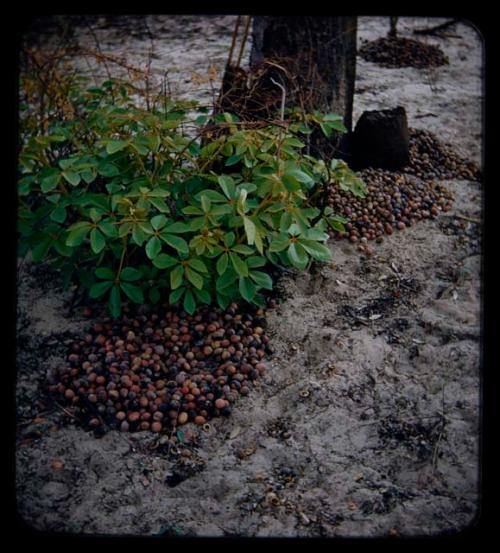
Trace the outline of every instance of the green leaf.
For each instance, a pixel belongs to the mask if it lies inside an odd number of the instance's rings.
[[[63,142],[67,140],[68,139],[64,136],[60,135],[51,135],[47,138],[49,138],[51,142]]]
[[[255,295],[257,290],[256,286],[253,283],[249,278],[240,277],[239,282],[239,290],[242,297],[247,301],[251,302]]]
[[[147,243],[145,248],[146,254],[149,258],[153,260],[154,259],[160,254],[161,250],[161,243],[160,239],[156,236],[152,236]]]
[[[187,243],[184,239],[180,237],[175,235],[162,232],[160,235],[161,239],[173,248],[177,250],[179,253],[188,255],[189,251],[189,247]]]
[[[235,150],[235,154],[239,155],[244,153],[247,151],[248,147],[249,146],[245,143],[239,143],[238,145],[237,143]],[[261,148],[262,151],[265,151],[264,146],[264,144]],[[272,141],[267,141],[271,144],[272,144]]]
[[[184,268],[181,264],[171,271],[170,276],[170,281],[171,289],[174,290],[179,287],[182,283],[183,282]]]
[[[116,227],[111,221],[110,219],[106,220],[101,220],[98,226],[101,231],[107,236],[113,238],[117,236],[117,232]]]
[[[242,188],[239,191],[239,193],[237,203],[237,209],[239,214],[242,215],[246,212],[246,208],[248,207],[246,203],[247,195],[248,194],[246,189]]]
[[[45,237],[37,246],[33,248],[32,257],[34,261],[39,261],[44,258],[50,247],[53,240],[49,237]]]
[[[164,253],[162,253],[158,255],[158,256],[154,258],[152,262],[154,266],[160,269],[165,269],[177,264],[179,262],[178,259],[174,258],[171,256]]]
[[[243,217],[243,219],[244,227],[247,238],[248,244],[254,244],[256,235],[256,228],[254,223],[247,217]]]
[[[113,317],[118,317],[121,312],[121,304],[120,291],[119,287],[116,283],[111,290],[110,296],[108,304],[110,312]]]
[[[151,137],[141,133],[140,135],[135,135],[130,141],[129,139],[129,144],[141,155],[146,156],[154,147],[151,140]],[[134,121],[134,128],[136,125]]]
[[[238,190],[243,189],[247,191],[247,193],[252,193],[256,191],[257,190],[257,186],[255,183],[247,182],[243,182],[238,185]]]
[[[258,256],[251,256],[246,259],[247,264],[249,268],[261,267],[266,265],[266,260],[264,257]]]
[[[237,273],[230,268],[221,275],[216,279],[216,289],[219,291],[224,291],[224,289],[228,287],[238,279]]]
[[[182,210],[183,213],[187,215],[203,215],[203,211],[197,207],[195,206],[190,205],[185,207]]]
[[[332,132],[331,126],[325,123],[320,123],[320,127],[324,135],[329,138],[331,136]]]
[[[144,231],[143,227],[139,224],[134,224],[132,230],[132,239],[137,245],[142,246],[143,242],[148,239],[149,235]]]
[[[59,182],[60,178],[60,172],[56,169],[52,169],[50,173],[41,180],[41,188],[42,192],[46,193],[56,188]]]
[[[282,181],[286,189],[290,192],[295,192],[301,189],[301,186],[299,181],[294,176],[285,174],[281,178]]]
[[[219,258],[216,265],[216,269],[219,275],[221,275],[226,271],[228,264],[229,258],[227,253],[223,253]]]
[[[169,302],[170,304],[174,304],[178,301],[185,291],[185,287],[181,287],[171,292],[169,296]]]
[[[320,261],[327,262],[332,260],[331,253],[328,247],[315,241],[300,239],[299,242],[306,251],[314,258]]]
[[[280,218],[279,229],[282,232],[286,232],[292,223],[292,217],[290,213],[291,212],[286,211],[284,212],[283,212]]]
[[[51,214],[50,216],[51,220],[52,220],[59,223],[63,223],[67,217],[67,213],[66,208],[62,206],[58,206]]]
[[[120,224],[118,231],[118,235],[121,239],[122,238],[129,234],[130,231],[133,230],[133,224],[129,222],[125,222]]]
[[[59,160],[58,163],[61,169],[65,170],[71,167],[75,164],[75,159],[74,157],[72,158],[68,158]]]
[[[107,177],[113,177],[119,175],[120,173],[119,169],[112,163],[102,160],[104,161],[100,161],[97,167],[97,170],[100,175]]]
[[[166,203],[162,198],[153,197],[149,196],[151,197],[148,197],[148,201],[159,211],[163,213],[166,213],[170,211],[169,208]]]
[[[225,215],[230,214],[234,211],[233,210],[232,206],[231,206],[227,204],[223,205],[220,205],[212,207],[210,212],[211,220],[215,221],[216,217],[219,217]]]
[[[205,195],[201,195],[200,198],[201,203],[203,211],[206,213],[210,211],[211,203],[210,199]]]
[[[170,191],[160,188],[159,186],[148,192],[148,197],[158,197],[162,198],[166,197],[170,195]]]
[[[96,95],[102,95],[105,93],[104,90],[98,87],[91,87],[87,89],[87,92]]]
[[[234,232],[230,231],[231,232],[226,233],[223,239],[224,240],[224,244],[229,248],[230,247],[234,244],[236,237]]]
[[[177,234],[175,233],[183,233],[190,232],[190,229],[188,225],[184,223],[180,222],[176,222],[168,225],[163,229],[164,231],[165,232]]]
[[[298,182],[308,185],[314,184],[314,181],[308,174],[301,170],[295,165],[288,165],[285,170],[285,174],[295,178]]]
[[[95,208],[91,208],[89,211],[89,215],[93,222],[97,222],[102,218],[103,212],[102,210],[99,210]]]
[[[259,287],[271,290],[273,289],[273,283],[271,277],[267,274],[263,272],[259,271],[250,271],[249,276]]]
[[[199,230],[204,227],[206,223],[205,221],[205,217],[199,217],[192,219],[189,223],[190,232],[191,231],[195,231]]]
[[[255,237],[255,245],[259,253],[263,254],[264,252],[264,247],[261,235],[259,231],[257,229]]]
[[[113,154],[124,149],[124,148],[128,146],[129,142],[125,140],[113,140],[109,142],[108,142],[106,146],[106,150],[109,155]]]
[[[198,255],[200,255],[205,251],[206,247],[206,245],[204,241],[202,236],[200,235],[201,236],[196,236],[191,239],[189,245],[190,248],[195,250]]]
[[[222,175],[218,177],[218,182],[227,198],[230,199],[234,197],[235,193],[235,184],[233,178],[228,175]]]
[[[208,305],[211,303],[211,297],[208,291],[204,289],[200,290],[199,290],[195,288],[193,289],[195,297],[202,303],[204,303]]]
[[[230,248],[233,250],[232,251],[245,255],[249,255],[254,253],[255,251],[254,249],[242,244],[238,244]]]
[[[98,298],[105,294],[113,285],[113,281],[107,280],[109,281],[99,282],[97,283],[92,286],[89,292],[89,297],[93,298],[94,299]]]
[[[233,155],[226,159],[225,166],[231,166],[236,164],[244,157],[241,155]]]
[[[197,117],[194,122],[197,125],[202,126],[208,121],[209,117],[208,115],[201,115]]]
[[[346,127],[341,121],[337,122],[329,123],[330,127],[343,133],[347,133],[348,131]]]
[[[90,233],[90,242],[92,251],[96,254],[100,253],[106,245],[106,241],[104,236],[99,230],[94,228]]]
[[[66,240],[66,245],[72,247],[77,246],[82,244],[91,227],[89,223],[79,223],[79,226],[74,225],[69,229],[70,231],[68,236]]]
[[[324,221],[325,219],[327,223],[333,230],[340,232],[347,232],[343,223],[333,218],[329,217],[324,217]]]
[[[256,165],[257,161],[254,161],[246,156],[245,157],[244,155],[243,160],[245,167],[249,168],[249,169]]]
[[[154,217],[150,220],[152,228],[156,230],[157,230],[165,226],[165,225],[167,221],[166,217],[161,214]]]
[[[297,216],[297,212],[300,210],[294,210],[293,216],[294,215],[296,220],[297,221],[290,225],[287,231],[288,234],[296,237],[301,234],[304,230],[307,230],[307,227],[308,223],[306,219],[305,221],[299,220],[297,222],[298,217]],[[304,225],[306,228],[302,228]]]
[[[217,293],[216,296],[217,297],[217,301],[220,307],[225,310],[229,305],[231,302],[231,298],[227,296]]]
[[[284,141],[284,142],[288,145],[299,148],[303,148],[305,145],[305,144],[296,138],[292,137],[288,138]]]
[[[235,115],[230,113],[225,112],[223,115],[224,121],[228,122],[229,123],[239,122],[241,120]]]
[[[241,276],[248,276],[248,268],[246,264],[240,257],[233,253],[230,253],[229,256],[231,260],[233,266],[237,273]]]
[[[137,224],[146,235],[150,235],[154,234],[154,231],[150,224],[147,222],[138,222]]]
[[[208,271],[207,267],[206,266],[201,260],[197,259],[191,259],[187,264],[195,270],[202,273],[207,273]]]
[[[185,294],[184,299],[183,306],[185,311],[191,315],[193,314],[196,308],[196,302],[191,291],[187,290]]]
[[[150,301],[154,304],[156,304],[160,301],[161,297],[159,290],[155,287],[149,289],[149,297]]]
[[[132,143],[132,147],[141,155],[146,156],[149,152],[149,150],[145,145],[138,141],[138,137],[136,137]]]
[[[279,235],[274,237],[271,242],[269,247],[269,251],[274,252],[278,252],[283,250],[288,247],[290,243],[290,239],[288,235],[282,234]]]
[[[344,118],[340,115],[333,113],[326,113],[328,114],[323,114],[323,120],[326,121],[330,122],[335,121],[342,121],[343,119]]]
[[[29,194],[30,188],[35,179],[32,175],[29,175],[22,178],[18,181],[18,192],[20,196],[24,196],[28,194]]]
[[[221,150],[221,153],[226,156],[231,156],[231,155],[233,151],[233,145],[229,143],[225,143]]]
[[[209,189],[205,189],[198,193],[195,197],[198,201],[201,201],[201,196],[205,196],[212,202],[219,203],[223,203],[227,202],[227,200],[223,195],[218,192],[214,190]]]
[[[142,278],[142,273],[138,270],[132,267],[126,267],[121,271],[120,275],[120,279],[122,280],[129,281],[134,281],[138,280]]]
[[[345,126],[342,121],[344,119],[340,116],[336,116],[335,115],[336,114],[327,114],[323,116],[324,121],[326,121],[328,126],[332,129],[334,129],[344,133],[347,132],[347,128]],[[334,115],[336,119],[333,119]]]
[[[52,243],[53,248],[62,256],[67,257],[71,256],[73,252],[73,249],[65,245],[64,242],[60,241],[61,240],[57,240]],[[61,271],[63,270],[61,267]]]
[[[323,242],[327,240],[328,238],[328,234],[321,230],[316,228],[310,228],[308,229],[302,233],[301,238],[303,238],[309,240],[319,241]]]
[[[143,293],[141,288],[135,285],[131,284],[127,282],[121,282],[121,288],[129,298],[135,303],[140,304],[144,303],[144,298]]]
[[[68,181],[72,186],[76,186],[80,183],[81,179],[80,175],[78,173],[71,171],[63,171],[62,174],[66,181]]]
[[[301,270],[305,269],[308,262],[308,258],[307,254],[304,249],[300,244],[292,242],[287,251],[288,257],[290,261],[293,265]]]
[[[112,280],[115,278],[115,274],[110,268],[100,267],[95,270],[95,274],[98,278],[108,280]]]
[[[203,288],[203,279],[201,275],[189,267],[186,267],[185,272],[187,278],[196,288],[201,289]]]
[[[96,172],[95,172],[90,169],[84,169],[80,174],[85,183],[90,184],[94,181],[97,176]]]

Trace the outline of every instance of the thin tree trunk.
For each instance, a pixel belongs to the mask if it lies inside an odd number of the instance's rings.
[[[390,29],[388,35],[389,38],[396,38],[397,36],[397,24],[399,17],[397,16],[390,16]]]

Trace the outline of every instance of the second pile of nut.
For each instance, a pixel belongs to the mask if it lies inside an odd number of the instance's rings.
[[[347,232],[329,231],[330,237],[338,239],[347,238],[354,243],[360,242],[359,248],[369,254],[371,251],[366,244],[370,240],[382,241],[384,234],[390,235],[396,230],[401,230],[423,219],[434,219],[442,212],[450,211],[454,198],[445,186],[436,181],[444,179],[460,179],[481,181],[481,173],[476,164],[457,155],[451,147],[439,141],[435,135],[429,131],[411,128],[410,133],[410,163],[399,171],[368,168],[357,173],[367,186],[367,195],[363,198],[355,198],[349,193],[336,188],[331,191],[328,202],[336,214],[345,217],[349,221],[345,226]]]
[[[384,67],[396,68],[409,66],[419,68],[441,66],[450,62],[439,46],[403,37],[383,37],[372,41],[369,41],[362,45],[359,51],[359,55],[367,61],[373,62]]]

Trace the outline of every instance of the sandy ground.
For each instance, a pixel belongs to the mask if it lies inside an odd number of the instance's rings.
[[[479,499],[481,254],[464,236],[480,231],[482,184],[455,180],[444,183],[456,195],[453,210],[433,221],[426,221],[386,238],[370,258],[362,257],[349,242],[331,242],[334,261],[294,278],[281,279],[282,304],[269,316],[269,331],[275,352],[266,376],[250,396],[241,399],[230,418],[213,420],[209,431],[195,431],[191,441],[167,452],[162,441],[148,433],[127,435],[112,431],[100,439],[74,425],[61,425],[61,409],[46,402],[42,389],[47,373],[62,362],[66,342],[89,322],[67,312],[68,298],[45,268],[22,262],[18,279],[17,480],[18,513],[34,529],[97,534],[227,536],[434,536],[466,529],[478,515]],[[431,130],[470,159],[481,161],[482,46],[476,31],[459,23],[446,38],[425,39],[441,45],[451,65],[430,70],[380,68],[358,58],[354,119],[364,110],[405,106],[411,126]],[[155,16],[148,19],[157,43],[155,63],[172,71],[183,94],[211,94],[206,84],[194,86],[188,71],[206,75],[212,63],[220,72],[225,62],[233,18],[229,16],[204,18]],[[107,42],[101,46],[146,56],[149,41],[114,28],[96,29]],[[388,18],[362,17],[359,21],[359,41],[386,35]],[[439,23],[437,19],[401,18],[400,33],[409,37],[413,28]],[[453,223],[465,223],[462,234],[455,233]]]

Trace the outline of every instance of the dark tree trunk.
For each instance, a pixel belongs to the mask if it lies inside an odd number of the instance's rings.
[[[388,33],[388,37],[391,38],[396,38],[397,36],[397,24],[399,17],[395,16],[390,16],[390,29]]]
[[[355,76],[356,58],[357,17],[348,16],[337,17],[291,16],[255,16],[253,23],[253,41],[250,64],[253,69],[267,59],[286,59],[293,60],[293,67],[287,66],[301,77],[302,94],[307,100],[306,108],[337,113],[344,117],[344,124],[350,132],[352,125],[352,112]],[[287,98],[287,105],[292,108],[297,97],[290,94]]]

